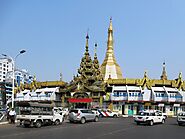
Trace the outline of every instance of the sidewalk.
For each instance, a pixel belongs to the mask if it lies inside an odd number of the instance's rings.
[[[0,122],[0,125],[7,124],[8,124],[8,121],[4,121],[6,122]]]
[[[8,121],[2,121],[1,123],[0,121],[0,125],[6,124],[10,124],[9,123]],[[19,121],[15,120],[15,124],[16,123]]]

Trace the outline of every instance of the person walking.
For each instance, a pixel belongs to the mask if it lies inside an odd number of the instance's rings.
[[[7,107],[6,112],[6,116],[8,123],[10,121],[10,117],[9,114],[10,110],[9,107]]]
[[[16,113],[14,109],[15,108],[12,108],[9,113],[10,119],[10,123],[16,124],[15,123]]]

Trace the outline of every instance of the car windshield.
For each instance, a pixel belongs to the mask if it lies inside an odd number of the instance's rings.
[[[70,110],[70,112],[69,113],[75,112],[73,113],[78,113],[78,110]]]
[[[149,116],[149,113],[145,112],[140,112],[139,115],[144,116]]]
[[[185,116],[185,113],[180,113],[177,115],[181,116]]]

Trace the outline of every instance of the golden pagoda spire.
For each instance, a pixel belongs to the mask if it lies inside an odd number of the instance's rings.
[[[164,61],[163,63],[163,69],[161,77],[161,80],[167,80],[167,79],[166,66]]]
[[[94,54],[94,58],[97,58],[97,43],[95,43]]]
[[[86,50],[85,55],[88,54],[89,54],[88,49],[88,41],[89,37],[87,32],[86,39]]]
[[[114,40],[113,37],[113,33],[112,18],[110,18],[110,22],[108,30],[108,34],[107,49],[105,58],[103,64],[101,66],[101,71],[103,75],[103,77],[105,81],[108,80],[108,79],[110,75],[112,79],[121,79],[123,78],[122,75],[121,69],[119,65],[117,63],[115,59],[113,45]]]
[[[112,20],[112,16],[110,19],[110,24],[108,30],[108,35],[107,48],[107,54],[112,54],[114,59],[115,60],[113,48],[113,33]]]

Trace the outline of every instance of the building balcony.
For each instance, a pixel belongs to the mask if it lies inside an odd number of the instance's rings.
[[[129,98],[128,96],[128,101],[139,101],[137,102],[143,101],[143,97],[141,96],[130,96]]]
[[[156,102],[168,102],[168,97],[166,96],[162,96],[164,97],[154,97],[153,101]]]
[[[182,102],[182,96],[174,96],[172,97],[168,97],[168,102]]]

